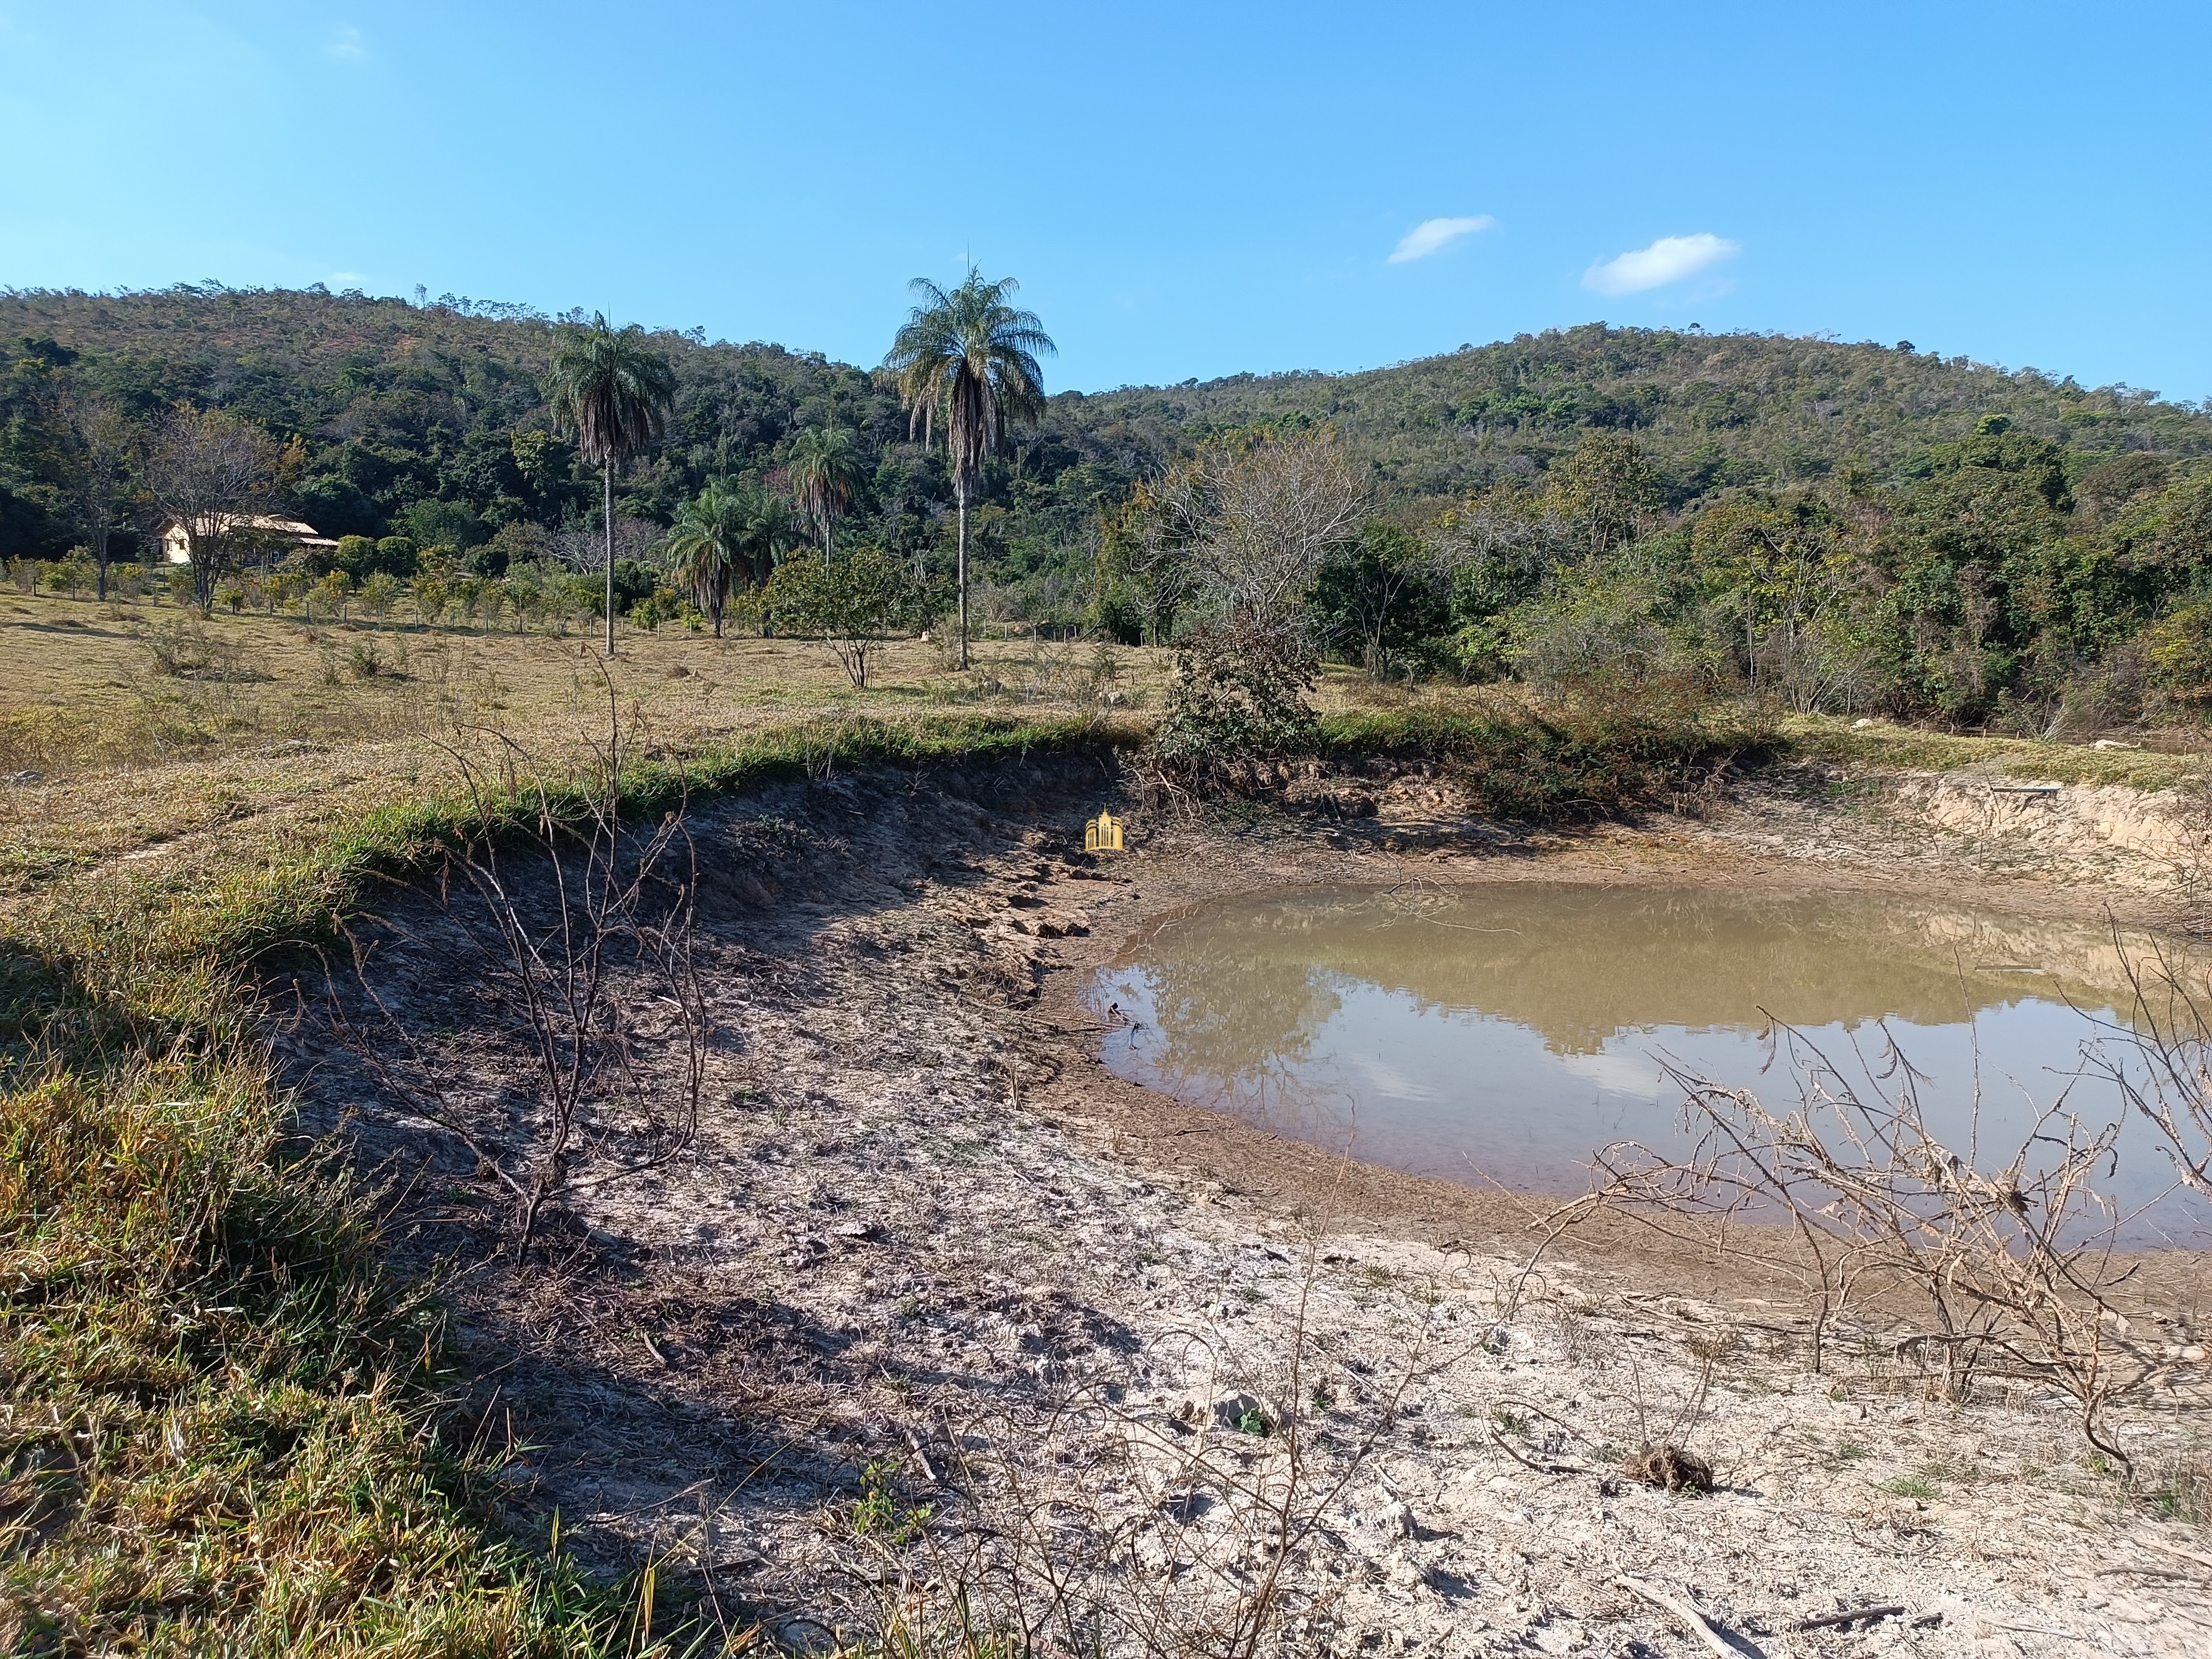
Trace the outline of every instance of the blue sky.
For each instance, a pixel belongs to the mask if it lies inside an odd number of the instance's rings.
[[[2199,398],[2212,395],[2212,141],[2203,108],[2212,7],[2196,5],[1153,5],[578,4],[0,0],[0,285],[103,288],[204,280],[519,301],[877,361],[904,309],[907,277],[1014,274],[1062,347],[1050,384],[1085,389],[1295,368],[1358,368],[1583,320],[1836,333]]]

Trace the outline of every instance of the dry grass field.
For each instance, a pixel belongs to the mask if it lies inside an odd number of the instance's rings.
[[[694,755],[793,723],[867,721],[905,726],[963,712],[1025,719],[1157,709],[1172,660],[1166,651],[1014,638],[979,638],[969,672],[955,671],[942,642],[886,641],[873,652],[867,689],[855,690],[828,647],[814,641],[620,628],[617,656],[604,659],[595,634],[219,615],[203,620],[173,605],[0,593],[0,902],[70,872],[152,859],[198,866],[306,845],[374,806],[418,799],[453,782],[452,750],[480,755],[509,744],[556,765],[605,729],[610,693],[638,751],[670,757]],[[1858,730],[1835,718],[1797,718],[1783,723],[1791,744],[1838,761],[1942,771],[1969,766],[2074,782],[2165,788],[2199,781],[2208,769],[2197,742],[2163,742],[2164,752],[1929,734],[1879,723]],[[1502,695],[1494,690],[1376,688],[1350,671],[1331,670],[1316,699],[1325,711],[1419,708],[1470,713]]]
[[[0,596],[0,895],[19,894],[64,873],[125,860],[208,864],[307,843],[373,806],[421,797],[453,781],[450,750],[482,755],[508,743],[557,765],[583,740],[604,737],[611,694],[637,750],[673,757],[695,754],[775,726],[813,720],[911,723],[934,715],[987,712],[1023,718],[1155,704],[1167,666],[1164,652],[1024,640],[979,640],[969,672],[951,670],[939,645],[908,639],[878,647],[866,690],[854,690],[830,652],[817,642],[621,628],[616,658],[605,660],[592,635],[349,623],[307,624],[286,617],[216,615],[204,622],[174,605]]]

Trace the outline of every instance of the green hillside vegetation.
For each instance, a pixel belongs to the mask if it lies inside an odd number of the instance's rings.
[[[1380,674],[1517,675],[1557,689],[1621,679],[1765,690],[1802,709],[1869,710],[2034,732],[2186,714],[2212,681],[2212,414],[2151,395],[1872,343],[1585,325],[1356,374],[1288,374],[1058,397],[985,468],[970,517],[983,617],[1137,638],[1203,620],[1162,604],[1127,556],[1148,499],[1180,463],[1261,432],[1330,434],[1365,480],[1368,526],[1334,555],[1312,599],[1328,648]],[[353,537],[341,559],[351,584],[431,574],[441,606],[456,583],[520,576],[533,592],[557,586],[562,568],[595,568],[599,480],[555,431],[542,388],[561,320],[508,306],[204,287],[107,295],[36,290],[0,295],[0,337],[17,342],[0,389],[0,557],[58,562],[87,538],[72,501],[70,400],[96,396],[144,424],[181,400],[244,416],[282,443],[285,504],[328,537]],[[867,369],[772,345],[709,343],[697,331],[650,337],[674,368],[678,402],[666,438],[615,484],[621,599],[656,620],[679,609],[664,586],[663,534],[718,477],[765,500],[792,496],[790,465],[823,428],[848,433],[864,481],[836,535],[839,548],[872,546],[940,585],[952,564],[953,492],[942,450],[915,443],[894,389]],[[800,541],[804,514],[763,552],[776,557]]]

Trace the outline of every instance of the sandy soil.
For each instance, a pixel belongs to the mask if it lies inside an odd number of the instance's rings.
[[[1079,852],[1081,822],[1116,781],[1077,764],[837,779],[699,811],[702,945],[718,1033],[699,1141],[678,1164],[573,1198],[520,1275],[501,1255],[504,1211],[471,1158],[309,1019],[285,1040],[314,1122],[349,1128],[406,1193],[392,1231],[404,1261],[448,1264],[473,1417],[508,1446],[512,1522],[611,1571],[656,1557],[724,1624],[805,1648],[903,1615],[927,1627],[965,1595],[978,1617],[1024,1626],[1042,1652],[1680,1655],[1714,1650],[1648,1590],[1697,1609],[1728,1650],[1779,1655],[2202,1653],[2212,1646],[2212,1539],[2160,1516],[2084,1457],[2067,1401],[2035,1385],[1991,1385],[1954,1407],[1869,1328],[1851,1329],[1814,1372],[1808,1309],[1781,1249],[1764,1274],[1618,1221],[1571,1234],[1529,1272],[1540,1205],[1370,1170],[1120,1084],[1096,1063],[1087,970],[1163,909],[1278,881],[1553,878],[1907,884],[2040,914],[2155,913],[2171,899],[2150,860],[2056,837],[2028,860],[1972,825],[1932,827],[1905,783],[1838,792],[1828,776],[1786,777],[1694,822],[1542,836],[1467,821],[1432,779],[1376,781],[1375,817],[1348,822],[1258,812],[1203,825],[1143,824],[1133,851],[1105,866]],[[466,1012],[487,991],[450,919],[405,900],[371,977],[450,1092],[488,1136],[526,1117],[528,1066],[519,1044]],[[2118,1423],[2145,1470],[2207,1467],[2201,1262],[2159,1258],[2136,1288],[2135,1340],[2171,1361]],[[1625,1477],[1623,1458],[1648,1440],[1680,1440],[1714,1466],[1710,1495],[1668,1493]],[[1867,1607],[1896,1609],[1852,1622],[1793,1626]]]

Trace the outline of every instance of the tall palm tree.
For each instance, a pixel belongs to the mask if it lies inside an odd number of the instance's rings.
[[[963,284],[948,293],[923,277],[908,285],[921,299],[899,331],[882,368],[893,377],[910,417],[910,433],[919,428],[926,446],[938,423],[944,428],[958,509],[957,569],[960,667],[969,666],[967,520],[969,500],[980,482],[984,459],[999,447],[1010,422],[1036,418],[1043,410],[1044,395],[1036,356],[1057,351],[1035,313],[1009,305],[1019,285],[1012,278],[987,283],[972,264]]]
[[[575,437],[585,461],[602,467],[606,556],[605,649],[614,655],[614,571],[611,483],[613,471],[637,458],[665,429],[675,401],[675,376],[666,360],[647,348],[646,332],[635,324],[615,331],[599,313],[589,325],[569,325],[562,330],[545,386],[559,429]]]
[[[733,580],[741,568],[750,573],[750,554],[746,542],[758,507],[755,495],[726,477],[710,477],[699,494],[679,514],[666,540],[671,576],[688,588],[696,602],[711,618],[715,637],[721,637],[724,611]]]
[[[805,429],[793,441],[787,467],[793,490],[827,558],[830,552],[835,524],[865,491],[869,479],[853,433],[832,425]]]

